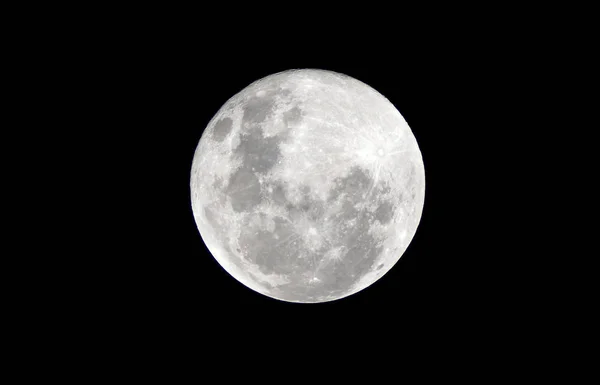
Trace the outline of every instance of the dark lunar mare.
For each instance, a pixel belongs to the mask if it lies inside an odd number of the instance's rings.
[[[250,211],[262,202],[261,188],[259,183],[258,174],[265,173],[272,169],[280,158],[279,144],[285,139],[280,136],[265,138],[260,125],[272,111],[274,104],[272,91],[263,97],[257,97],[250,100],[244,108],[239,144],[234,150],[232,156],[241,160],[241,167],[234,172],[231,176],[225,192],[229,195],[234,211],[239,212]]]
[[[213,134],[212,136],[214,140],[218,142],[222,142],[225,138],[231,132],[233,122],[231,118],[226,117],[216,122],[213,129]]]

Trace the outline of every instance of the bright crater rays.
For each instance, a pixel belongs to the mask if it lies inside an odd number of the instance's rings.
[[[292,302],[324,302],[346,297],[369,286],[391,269],[405,251],[417,229],[424,205],[425,179],[422,157],[414,135],[401,115],[386,98],[364,83],[342,74],[320,70],[290,70],[266,77],[253,83],[227,101],[210,122],[203,134],[194,157],[191,174],[192,207],[199,232],[213,256],[230,275],[248,287],[269,297]]]

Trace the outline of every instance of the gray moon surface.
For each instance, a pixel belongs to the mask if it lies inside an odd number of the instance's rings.
[[[204,131],[194,154],[190,181],[192,210],[201,236],[212,255],[231,276],[254,291],[279,300],[305,303],[326,302],[346,297],[366,288],[386,274],[398,261],[415,235],[423,211],[425,188],[425,172],[421,153],[415,137],[402,115],[389,100],[365,83],[343,74],[317,69],[300,69],[276,73],[254,82],[229,99],[214,116]]]

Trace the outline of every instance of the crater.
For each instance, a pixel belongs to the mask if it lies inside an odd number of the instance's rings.
[[[212,138],[218,142],[222,142],[227,136],[230,132],[232,128],[232,124],[233,122],[231,118],[226,117],[220,120],[214,125]]]

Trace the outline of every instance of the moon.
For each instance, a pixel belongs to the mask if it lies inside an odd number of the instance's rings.
[[[398,261],[415,235],[423,211],[425,188],[425,175],[422,157],[416,138],[400,113],[389,100],[365,83],[343,74],[318,69],[295,69],[270,75],[252,83],[227,101],[211,120],[202,135],[194,155],[190,178],[191,205],[199,232],[211,254],[230,275],[247,287],[266,296],[288,302],[314,303],[338,300],[363,290],[385,275]]]

